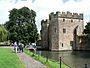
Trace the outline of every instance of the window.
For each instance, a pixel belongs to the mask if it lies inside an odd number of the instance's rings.
[[[73,20],[70,21],[73,22]]]
[[[62,46],[63,48],[63,44],[62,42]]]
[[[63,19],[63,22],[65,22],[65,19]]]
[[[55,27],[55,32],[57,32],[57,29]]]
[[[63,29],[63,33],[66,33],[66,29],[64,27]]]

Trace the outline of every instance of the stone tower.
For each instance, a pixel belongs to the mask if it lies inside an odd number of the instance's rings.
[[[49,21],[47,18],[44,22],[44,20],[41,21],[41,40],[42,48],[44,49],[48,49],[49,48],[48,44],[49,46],[48,41],[48,36],[49,38],[48,33]]]
[[[62,12],[57,12],[54,14],[53,12],[49,14],[48,32],[47,31],[48,36],[48,40],[46,41],[48,41],[49,49],[52,50],[72,50],[78,48],[77,36],[80,35],[82,35],[84,27],[83,18],[83,14],[74,13],[66,12],[67,13],[64,12],[60,13]],[[43,28],[42,30],[45,34],[47,32],[43,31]],[[46,38],[46,35],[43,35],[43,38],[45,36]],[[44,44],[43,42],[42,44]]]

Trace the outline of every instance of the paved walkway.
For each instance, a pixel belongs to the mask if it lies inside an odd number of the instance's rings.
[[[25,64],[26,68],[47,68],[47,67],[43,65],[43,64],[37,61],[31,57],[27,55],[24,53],[17,53],[17,54],[21,61]]]
[[[22,63],[24,63],[26,68],[48,68],[46,66],[39,62],[34,59],[23,52],[24,53],[17,53],[17,55],[20,59]],[[12,48],[13,50],[13,47],[11,46],[4,46],[0,47],[1,48]]]

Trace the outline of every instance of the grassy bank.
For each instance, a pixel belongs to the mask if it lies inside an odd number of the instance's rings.
[[[32,54],[34,53],[30,52],[26,49],[23,51],[30,56],[34,58],[47,66],[47,68],[60,68],[60,66],[59,62],[57,62],[54,60],[46,59],[46,58],[41,56],[37,54]],[[64,68],[69,68],[69,67],[62,63],[61,67]]]
[[[20,61],[16,54],[12,52],[12,50],[8,48],[0,48],[0,68],[24,68],[24,66]]]

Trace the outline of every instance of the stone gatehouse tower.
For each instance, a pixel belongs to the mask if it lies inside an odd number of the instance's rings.
[[[41,40],[42,48],[45,49],[49,49],[49,43],[48,45],[49,41],[48,42],[49,38],[49,20],[47,18],[44,22],[44,20],[41,21]]]
[[[78,47],[78,46],[77,36],[79,36],[83,34],[84,26],[83,18],[83,14],[74,13],[66,12],[59,12],[53,13],[53,12],[49,14],[49,19],[45,21],[43,20],[42,19],[41,26],[41,33],[42,47],[45,48],[49,48],[51,50],[70,50],[77,49]]]

